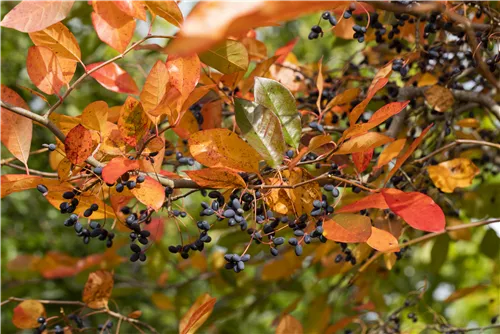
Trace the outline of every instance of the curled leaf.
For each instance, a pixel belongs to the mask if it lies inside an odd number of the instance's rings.
[[[199,327],[206,321],[212,312],[217,298],[212,298],[209,294],[204,294],[198,298],[188,311],[185,313],[180,322],[179,329],[179,334],[194,334]]]
[[[470,186],[474,178],[480,171],[478,167],[470,160],[466,158],[459,158],[447,161],[446,161],[434,166],[429,166],[427,167],[429,175],[434,184],[442,191],[446,193],[452,193],[455,188],[462,188]]]

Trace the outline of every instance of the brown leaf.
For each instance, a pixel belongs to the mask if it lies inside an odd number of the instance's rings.
[[[428,104],[434,109],[439,112],[444,112],[452,107],[454,103],[454,98],[452,92],[448,88],[438,85],[434,85],[425,91],[425,98]]]
[[[127,317],[134,319],[137,319],[142,316],[142,311],[138,310],[136,310],[132,312],[127,315]]]
[[[216,298],[212,298],[209,294],[205,294],[199,297],[198,297],[196,301],[182,318],[180,322],[179,329],[179,334],[194,334],[199,327],[206,321],[212,312],[213,309],[216,302]]]
[[[245,188],[246,184],[242,177],[235,172],[225,168],[209,168],[205,169],[191,171],[184,171],[188,176],[199,185],[202,187],[211,188]]]
[[[111,295],[114,283],[113,274],[107,271],[100,270],[95,272],[90,273],[87,281],[84,288],[82,300],[86,303],[89,308],[97,309],[107,307],[109,299]]]
[[[75,1],[69,0],[67,1],[22,1],[8,13],[3,19],[0,25],[4,27],[15,29],[19,31],[28,33],[42,30],[51,25],[63,20],[69,13]]]
[[[301,323],[294,317],[288,314],[285,314],[281,319],[276,329],[276,334],[302,334],[303,332],[303,328]]]
[[[76,125],[67,135],[65,141],[65,150],[66,156],[73,164],[78,165],[83,163],[92,153],[93,145],[91,132],[82,125]]]
[[[39,302],[35,300],[25,300],[20,303],[14,308],[12,322],[17,328],[24,329],[38,328],[41,325],[36,321],[40,317],[46,317],[46,312],[44,306]]]
[[[33,46],[28,49],[28,55],[26,61],[26,66],[29,77],[35,86],[45,93],[50,95],[59,93],[65,82],[62,70],[57,57],[55,53],[48,48],[43,46]]]
[[[137,144],[148,131],[149,127],[150,121],[144,110],[140,101],[131,96],[128,96],[121,110],[120,117],[118,121],[118,127],[124,141],[131,146],[136,146]]]
[[[1,141],[9,151],[27,167],[27,161],[28,161],[31,144],[33,122],[29,119],[1,107]],[[10,104],[19,107],[29,110],[29,108],[25,101],[14,91],[4,85],[1,85],[1,95],[2,101]]]

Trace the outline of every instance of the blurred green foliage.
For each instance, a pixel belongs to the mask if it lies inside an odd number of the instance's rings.
[[[331,324],[347,316],[356,314],[353,303],[360,287],[336,289],[342,275],[318,279],[322,266],[321,262],[310,265],[305,261],[301,270],[280,281],[266,281],[261,278],[262,266],[271,260],[266,247],[250,247],[254,264],[238,275],[219,268],[223,252],[227,249],[234,253],[242,251],[249,239],[246,233],[236,232],[226,227],[218,228],[212,233],[213,242],[206,249],[206,257],[180,265],[180,258],[168,252],[168,245],[179,243],[178,227],[169,219],[165,225],[165,236],[149,250],[146,264],[125,262],[115,268],[115,285],[110,306],[124,314],[137,310],[143,311],[140,319],[164,333],[176,333],[179,320],[200,294],[208,293],[218,299],[213,313],[200,332],[207,333],[274,333],[273,322],[288,306],[298,300],[297,307],[292,313],[304,326],[306,333],[313,333],[320,322],[321,314],[326,314],[326,321]],[[410,332],[419,331],[424,323],[432,323],[436,314],[444,314],[455,326],[486,325],[500,310],[499,239],[493,230],[485,228],[471,229],[471,241],[454,241],[444,236],[410,249],[408,255],[397,263],[392,271],[366,274],[362,279],[368,285],[363,302],[373,301],[378,307],[372,312],[366,313],[363,318],[383,317],[403,304],[410,292],[427,285],[428,290],[423,301],[413,309],[420,317],[417,325],[404,318],[402,328]],[[13,194],[2,200],[1,250],[2,270],[2,301],[11,296],[39,299],[80,300],[89,270],[85,271],[72,278],[49,280],[20,268],[14,271],[7,269],[8,262],[22,254],[43,255],[50,251],[58,251],[74,257],[83,257],[104,252],[104,245],[96,241],[86,246],[62,225],[64,218],[35,190]],[[316,63],[323,55],[327,68],[339,68],[355,56],[355,62],[363,46],[355,42],[337,39],[327,32],[321,40],[309,41],[306,35],[319,18],[318,13],[277,27],[259,29],[259,35],[268,47],[269,55],[295,37],[300,37],[294,52],[303,64]],[[46,108],[43,101],[20,86],[34,88],[27,75],[25,61],[28,47],[32,45],[28,35],[9,29],[2,29],[2,83],[21,94],[35,112],[40,112]],[[114,57],[118,53],[99,41],[90,21],[91,7],[85,2],[75,2],[70,18],[63,21],[75,35],[81,47],[84,64],[101,61]],[[475,186],[480,196],[465,200],[456,196],[462,208],[461,217],[464,221],[498,215],[498,195],[500,180],[499,176],[489,178]],[[127,96],[107,91],[89,77],[66,100],[58,112],[77,116],[91,101],[104,100],[110,106],[121,105]],[[158,59],[165,59],[166,55],[148,51],[135,51],[119,62],[131,74],[141,88],[145,74]],[[200,194],[186,198],[183,205],[193,219],[183,219],[193,236],[195,232],[193,221],[198,218]],[[485,283],[487,287],[452,303],[443,303],[444,299],[454,290]],[[32,149],[39,149],[42,143],[53,142],[53,137],[47,130],[34,126]],[[13,303],[2,307],[2,329],[8,334],[16,331],[11,322]],[[49,171],[48,155],[37,155],[29,159],[30,168]],[[152,295],[164,295],[170,303],[162,309],[152,302]],[[172,32],[172,27],[158,19],[153,31]],[[2,16],[14,6],[14,2],[1,2]],[[105,316],[94,316],[91,324],[105,323]],[[48,306],[48,314],[57,314],[60,306]],[[129,252],[127,245],[118,251],[121,256],[128,257]],[[20,172],[3,166],[2,173],[7,174]],[[123,324],[124,333],[134,332],[133,328]],[[163,273],[167,277],[164,285],[157,282]],[[117,239],[125,242],[128,238],[123,231]],[[10,154],[2,146],[2,158]],[[79,65],[75,78],[84,72]],[[411,232],[405,237],[414,237],[417,233]],[[49,102],[54,103],[55,97],[49,97]]]

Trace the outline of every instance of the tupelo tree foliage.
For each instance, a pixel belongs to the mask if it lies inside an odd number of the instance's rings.
[[[201,271],[195,279],[240,285],[256,280],[262,294],[268,282],[298,281],[303,268],[315,268],[306,278],[319,280],[318,285],[347,295],[343,319],[333,315],[332,300],[318,294],[310,306],[312,320],[291,315],[302,301],[299,297],[274,316],[276,333],[334,333],[341,330],[395,333],[415,328],[454,333],[464,330],[448,323],[447,319],[419,308],[426,288],[409,294],[402,305],[391,308],[366,278],[371,275],[387,275],[408,252],[409,246],[433,239],[432,264],[439,271],[449,249],[449,239],[471,240],[470,229],[498,222],[498,216],[462,209],[460,195],[474,202],[483,180],[498,174],[500,107],[495,100],[498,96],[500,16],[497,5],[487,3],[394,1],[390,2],[257,1],[240,3],[200,2],[185,19],[175,1],[93,1],[80,6],[91,7],[90,21],[99,39],[115,51],[117,56],[89,61],[65,21],[73,16],[73,1],[22,1],[4,16],[0,26],[28,33],[33,45],[21,51],[32,86],[23,88],[48,105],[42,115],[33,112],[14,87],[1,86],[2,145],[14,156],[1,162],[15,172],[2,175],[2,196],[35,188],[62,214],[56,223],[66,226],[63,238],[76,245],[99,244],[102,252],[78,258],[54,250],[43,255],[20,255],[8,264],[28,268],[49,280],[88,274],[81,301],[8,298],[19,303],[13,310],[13,326],[51,333],[69,333],[92,327],[103,333],[114,331],[166,331],[141,320],[142,310],[123,315],[108,303],[115,283],[114,270],[140,263],[173,261],[179,271],[191,266]],[[308,49],[330,32],[340,40],[355,40],[362,45],[358,60],[350,59],[341,69],[329,68],[324,58],[315,63],[300,63],[292,51],[299,39],[306,40]],[[230,301],[219,291],[217,299],[204,292],[178,318],[178,333],[193,333],[204,324],[206,332],[216,332]],[[321,20],[306,36],[299,36],[269,55],[266,45],[257,37],[256,28],[288,21],[309,13]],[[98,84],[121,97],[120,106],[92,100],[75,117],[64,113],[69,94],[77,95],[82,86]],[[139,52],[155,59],[141,85],[135,82],[126,55]],[[492,230],[486,230],[481,251],[492,260],[498,257],[498,240]],[[53,142],[32,147],[33,124],[45,127],[53,136]],[[151,33],[153,21],[162,19],[181,29],[174,36]],[[156,291],[150,299],[161,310],[175,309],[171,297]],[[28,167],[40,154],[48,154],[53,172]],[[149,30],[143,37],[133,41],[137,21],[147,22]],[[153,281],[161,289],[170,274],[162,268]],[[469,286],[465,291],[456,290],[455,300],[481,288]],[[62,306],[60,313],[44,309],[51,304]],[[164,45],[146,42],[152,39],[167,41]],[[267,293],[280,292],[278,284]],[[499,327],[493,322],[482,329]],[[168,233],[172,244],[164,245]],[[257,304],[267,296],[258,294]],[[77,68],[84,74],[74,78]],[[12,30],[3,30],[6,39]],[[295,291],[290,285],[281,290]]]

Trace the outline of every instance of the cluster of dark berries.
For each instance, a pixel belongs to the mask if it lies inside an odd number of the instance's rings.
[[[99,206],[95,203],[93,203],[89,208],[84,211],[83,216],[85,217],[89,217],[91,216],[93,212],[97,211],[99,208]]]
[[[201,105],[197,103],[195,104],[193,104],[189,109],[197,121],[198,125],[200,125],[201,126],[203,124],[204,120],[203,116],[201,112]]]
[[[406,77],[409,71],[409,67],[408,64],[404,64],[404,60],[402,59],[395,59],[392,64],[392,70],[400,73],[402,77]]]
[[[189,157],[184,157],[181,152],[177,152],[176,154],[176,158],[179,163],[179,164],[183,165],[187,165],[192,166],[195,164],[195,160],[193,158]]]
[[[359,43],[363,43],[365,40],[365,35],[367,31],[366,27],[365,27],[355,24],[352,28],[354,31],[353,38],[355,38],[357,39]]]
[[[56,150],[56,145],[52,143],[48,144],[42,144],[42,147],[47,148],[50,152],[51,150],[51,152]]]
[[[328,174],[334,176],[339,176],[343,174],[336,163],[332,163],[330,166],[330,171],[329,169]],[[338,193],[338,189],[336,192]],[[338,196],[334,196],[335,197],[339,196],[337,195]],[[331,194],[333,195],[333,193]]]
[[[309,127],[311,127],[311,129],[316,130],[320,132],[324,132],[324,127],[319,123],[315,121],[313,121],[309,123]]]
[[[79,203],[79,201],[75,196],[80,193],[80,188],[76,188],[71,191],[64,192],[62,197],[67,200],[71,200],[68,202],[62,202],[59,206],[60,212],[64,214],[65,213],[73,213],[76,209]],[[45,195],[48,191],[46,187],[42,185],[37,185],[37,189]]]
[[[354,12],[356,8],[356,4],[357,3],[353,2],[349,5],[348,9],[346,9],[343,15],[344,20],[345,19],[348,19],[352,17],[353,13],[353,10]]]
[[[111,320],[107,320],[106,323],[102,324],[99,324],[97,328],[98,328],[99,331],[106,333],[110,333],[110,331],[113,326],[113,322]]]
[[[83,319],[79,316],[73,313],[68,315],[68,319],[74,322],[79,329],[84,328],[84,326]]]
[[[106,240],[106,245],[108,248],[112,247],[114,237],[115,237],[114,233],[109,231],[102,227],[99,223],[95,221],[91,221],[89,224],[89,229],[83,227],[79,221],[74,221],[74,217],[71,216],[68,220],[65,221],[65,226],[70,226],[72,225],[66,225],[68,221],[68,224],[73,223],[75,231],[78,236],[83,238],[83,243],[88,244],[91,238],[97,238],[102,241]]]
[[[145,180],[145,176],[141,175],[140,175],[135,179],[137,180],[130,180],[130,174],[131,173],[127,172],[121,176],[116,184],[115,189],[118,193],[122,193],[125,188],[126,187],[131,190],[135,188],[136,188],[137,184],[143,183]],[[113,186],[113,184],[108,184],[108,186]]]
[[[202,230],[197,240],[189,244],[173,246],[173,245],[169,246],[169,251],[174,254],[179,253],[183,259],[189,258],[189,251],[203,251],[205,243],[211,243],[212,239],[207,232],[210,227],[207,222],[198,222],[198,227]]]
[[[341,250],[344,255],[340,254],[338,254],[335,258],[335,263],[339,263],[343,261],[348,262],[349,262],[353,265],[354,265],[358,262],[357,261],[351,250],[349,249],[347,244],[345,243],[340,243]]]
[[[40,325],[39,327],[34,330],[34,332],[35,334],[39,334],[46,330],[47,326],[47,323],[45,317],[39,317],[37,320],[37,321]]]
[[[332,196],[335,198],[339,196],[340,194],[340,193],[337,187],[336,187],[332,184],[325,184],[323,187],[325,191],[331,192]]]
[[[224,259],[228,262],[225,264],[225,268],[229,270],[233,270],[237,273],[238,273],[244,270],[245,266],[245,262],[249,261],[251,256],[248,254],[244,254],[244,255],[240,257],[239,255],[235,254],[225,254]]]
[[[145,159],[153,164],[155,162],[154,157],[158,155],[160,153],[158,152],[152,152],[148,154],[145,158]]]
[[[308,39],[311,40],[316,39],[321,35],[322,38],[323,36],[323,32],[322,28],[318,25],[314,25],[311,29],[311,31],[308,36]]]
[[[329,11],[325,11],[322,15],[322,19],[326,20],[330,21],[329,22],[332,26],[336,26],[338,22],[337,21],[336,17],[331,13]]]
[[[130,255],[130,260],[131,262],[135,262],[138,260],[142,261],[143,263],[146,259],[145,249],[140,249],[142,248],[138,245],[134,243],[132,243],[131,245],[130,243],[130,248],[132,251],[133,252],[131,256]]]
[[[415,313],[411,312],[409,313],[408,313],[407,317],[409,318],[407,319],[411,319],[415,324],[418,320],[418,319]]]

